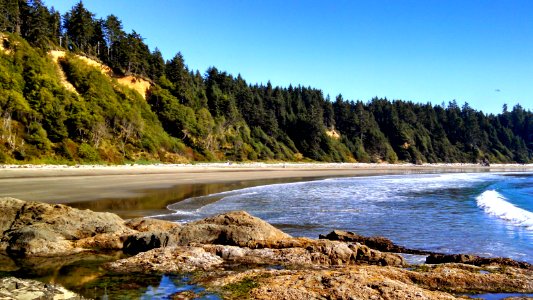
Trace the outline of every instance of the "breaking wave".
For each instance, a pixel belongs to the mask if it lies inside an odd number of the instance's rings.
[[[487,190],[481,194],[476,198],[478,207],[482,208],[488,214],[497,217],[510,223],[516,226],[525,227],[529,230],[533,230],[533,213],[518,207],[506,201],[507,199],[495,190]]]

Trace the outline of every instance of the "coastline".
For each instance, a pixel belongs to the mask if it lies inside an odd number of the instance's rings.
[[[117,198],[132,198],[141,197],[151,190],[158,190],[197,184],[223,184],[227,183],[276,180],[307,179],[333,177],[360,176],[395,174],[446,172],[514,172],[533,171],[533,165],[501,164],[486,167],[476,164],[426,164],[422,165],[406,164],[325,163],[200,163],[192,164],[117,165],[113,166],[95,165],[78,165],[74,166],[58,165],[0,165],[0,195],[34,201],[53,203],[74,203]]]
[[[194,295],[193,289],[201,290],[197,296],[208,295],[238,298],[247,294],[250,298],[281,299],[289,292],[301,292],[297,298],[310,298],[311,293],[335,295],[339,297],[347,291],[352,294],[361,293],[361,298],[374,297],[374,288],[385,291],[393,297],[407,295],[432,299],[455,299],[462,294],[508,292],[502,296],[529,296],[532,290],[530,265],[504,258],[482,258],[466,254],[444,255],[437,261],[410,261],[390,249],[376,249],[363,243],[334,238],[316,239],[287,237],[276,242],[261,238],[267,231],[258,236],[256,231],[244,235],[243,240],[258,238],[254,243],[265,243],[258,247],[223,240],[229,237],[240,237],[242,233],[235,234],[224,231],[264,228],[257,225],[243,226],[242,222],[246,217],[230,217],[219,215],[199,222],[179,225],[155,219],[126,220],[131,227],[119,240],[120,230],[74,241],[74,245],[102,250],[102,246],[116,247],[116,241],[128,240],[131,248],[140,247],[141,253],[127,259],[113,252],[105,257],[74,255],[32,259],[22,258],[26,269],[8,269],[8,274],[41,273],[46,268],[42,281],[59,283],[78,293],[108,295],[142,295],[142,289],[124,290],[121,280],[131,282],[130,273],[135,272],[141,288],[149,284],[163,286],[165,281],[175,286],[185,285],[191,288],[184,295]],[[273,166],[211,164],[198,166],[87,166],[75,167],[37,166],[0,169],[0,197],[4,189],[13,190],[16,186],[20,191],[35,195],[40,203],[44,194],[60,196],[66,194],[72,200],[72,194],[100,199],[105,195],[131,194],[140,199],[144,190],[169,185],[182,189],[195,185],[214,186],[235,189],[237,180],[246,184],[260,184],[269,180],[310,180],[327,177],[456,172],[510,172],[533,171],[533,166],[497,166],[489,168],[472,165],[445,165],[433,166],[320,164]],[[189,226],[192,232],[209,228],[208,233],[200,232],[199,237],[191,238],[193,245],[172,245],[145,249],[141,242],[167,238],[176,242],[180,236],[187,237]],[[200,269],[192,279],[177,279],[179,283],[171,283],[168,277],[153,277],[151,273],[178,274]],[[80,217],[59,211],[57,217],[65,216],[87,224],[92,224],[84,214],[93,214],[84,210],[79,211]],[[199,240],[212,233],[214,227],[219,228],[224,239],[214,238],[221,245]],[[36,220],[22,218],[31,224],[56,219],[56,217],[42,219],[35,213]],[[19,268],[19,262],[5,256],[2,263]],[[218,219],[234,221],[238,226],[216,223]],[[63,206],[50,205],[46,211],[55,212]],[[45,223],[54,231],[61,226]],[[123,200],[122,204],[134,203],[135,199]],[[95,200],[94,203],[101,204],[106,200]],[[376,285],[376,278],[385,284]],[[47,252],[55,247],[43,247]],[[107,272],[113,272],[113,282]],[[72,224],[76,222],[67,221],[60,224]],[[30,209],[26,212],[31,215],[34,210]],[[310,258],[320,256],[315,262]],[[24,225],[21,230],[32,227]],[[34,203],[39,208],[44,204]],[[97,266],[94,270],[87,266]]]

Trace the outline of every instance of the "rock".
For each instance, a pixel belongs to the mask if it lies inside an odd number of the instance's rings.
[[[73,246],[79,249],[104,250],[119,250],[123,249],[123,244],[127,237],[123,233],[119,232],[120,233],[104,233],[78,240],[72,242]]]
[[[318,270],[303,271],[273,272],[273,275],[257,279],[259,287],[250,291],[251,298],[258,299],[372,299],[457,299],[453,296],[444,292],[432,291],[404,282],[400,279],[391,278],[373,266],[371,267],[354,267],[340,271]]]
[[[373,264],[385,266],[401,266],[405,264],[404,260],[402,256],[390,253],[377,251],[365,245],[357,244],[357,260],[360,262],[368,262],[369,264]]]
[[[169,246],[169,240],[175,240],[173,235],[166,232],[142,232],[127,237],[123,245],[123,252],[130,254],[135,254],[157,248]]]
[[[389,239],[382,237],[366,237],[358,235],[352,232],[348,232],[339,230],[335,230],[326,235],[320,235],[319,238],[337,241],[360,243],[369,247],[369,248],[385,252],[404,253],[422,255],[429,255],[426,259],[426,264],[457,263],[469,264],[478,266],[485,265],[494,264],[512,266],[522,268],[532,268],[531,264],[524,262],[515,261],[508,258],[485,258],[473,255],[459,254],[444,254],[407,248],[396,245]],[[372,257],[368,258],[372,261]]]
[[[3,237],[5,231],[9,230],[12,224],[15,219],[18,212],[21,209],[25,202],[14,198],[7,197],[5,198],[0,198],[0,233]],[[0,251],[4,252],[8,248],[8,243],[0,238]]]
[[[220,292],[224,298],[279,299],[429,299],[433,300],[450,299],[457,299],[452,295],[438,291],[432,291],[413,284],[409,280],[399,269],[387,267],[367,266],[351,266],[337,269],[273,270],[255,269],[239,272],[221,272],[199,279],[199,281]]]
[[[140,253],[136,256],[106,264],[107,268],[113,271],[125,273],[135,272],[144,273],[151,273],[155,272],[162,273],[170,273],[191,272],[199,269],[204,270],[212,269],[222,264],[223,260],[219,257],[211,253],[207,252],[202,247],[179,246],[154,249],[146,252]]]
[[[424,265],[417,270],[409,271],[405,273],[412,282],[430,289],[434,289],[447,290],[456,293],[468,293],[474,291],[478,293],[533,293],[533,270],[520,268],[509,266],[499,266],[495,265],[490,268],[486,269],[470,265],[451,263],[446,263],[432,266]]]
[[[87,210],[80,210],[57,204],[56,205],[34,202],[27,202],[10,198],[2,198],[0,201],[2,208],[0,215],[4,229],[1,241],[4,250],[11,255],[26,256],[54,256],[75,253],[84,250],[80,247],[94,246],[103,249],[122,249],[121,236],[135,231],[125,226],[124,221],[115,214],[94,212]]]
[[[533,265],[526,262],[522,262],[513,260],[508,258],[486,258],[473,255],[459,254],[449,254],[451,255],[431,253],[426,259],[426,264],[458,263],[474,265],[478,266],[494,264],[499,265],[509,266],[528,269],[533,269]]]
[[[394,254],[384,253],[370,249],[363,245],[348,245],[344,243],[332,241],[315,241],[307,244],[305,247],[294,247],[278,249],[266,248],[256,249],[242,248],[234,246],[214,245],[203,245],[204,249],[221,257],[227,262],[242,264],[271,265],[282,265],[288,267],[336,266],[351,265],[359,263],[369,263],[373,264],[401,266],[404,262],[402,257]]]
[[[167,221],[149,218],[135,218],[126,221],[125,224],[128,227],[134,230],[141,232],[166,231],[172,230],[180,227],[179,224]]]
[[[5,198],[0,198],[0,213],[2,217],[0,219],[0,233],[3,233],[9,229],[10,229],[12,224],[15,219],[18,212],[22,207],[25,203],[25,201],[20,200],[13,198],[7,197]]]
[[[154,249],[109,265],[112,270],[118,272],[151,272],[155,270],[165,273],[173,272],[177,269],[191,271],[200,267],[205,270],[219,267],[222,263],[233,266],[238,265],[244,266],[255,265],[279,265],[287,267],[345,266],[360,263],[400,266],[404,263],[402,256],[389,253],[382,253],[360,244],[350,244],[334,241],[304,239],[298,247],[278,248],[253,248],[224,245],[200,244],[193,244],[189,246],[177,246]],[[212,263],[215,256],[218,263]],[[203,262],[204,258],[208,261]],[[179,263],[179,267],[175,266]]]
[[[435,266],[422,266],[418,271],[411,271],[395,267],[385,267],[373,265],[353,265],[331,268],[312,268],[281,270],[269,269],[250,269],[238,272],[234,271],[217,271],[200,276],[196,281],[221,292],[225,298],[234,298],[235,289],[241,294],[239,298],[268,299],[409,299],[456,299],[456,294],[477,292],[486,293],[500,293],[504,292],[531,293],[533,284],[531,271],[512,267],[508,267],[504,270],[495,270],[491,273],[480,273],[479,267],[456,264]],[[246,295],[242,295],[242,288],[247,288]]]
[[[29,299],[27,300],[55,299],[82,300],[84,298],[58,285],[48,284],[33,280],[25,280],[12,277],[0,278],[0,299]]]
[[[10,257],[0,254],[0,273],[3,272],[10,272],[17,271],[19,268],[16,264]]]
[[[18,256],[18,255],[22,256],[45,255],[51,254],[55,255],[60,254],[68,254],[81,251],[74,248],[72,244],[63,237],[47,228],[25,227],[7,233],[7,238],[8,246],[6,250],[8,254]]]
[[[131,254],[135,254],[156,248],[168,246],[184,246],[192,244],[209,244],[236,245],[246,247],[264,247],[279,243],[291,237],[261,219],[254,217],[243,211],[236,211],[223,214],[186,224],[182,226],[172,223],[164,221],[144,219],[134,219],[125,224],[131,228],[144,232],[139,233],[135,233],[127,237],[124,243],[124,251]]]
[[[405,253],[412,254],[425,255],[430,254],[430,252],[406,248],[395,244],[389,239],[382,237],[367,237],[356,234],[356,233],[338,230],[335,230],[326,235],[319,235],[319,239],[324,239],[347,242],[353,242],[360,243],[369,247],[376,250],[384,252]]]
[[[194,222],[182,226],[178,234],[179,235],[177,243],[180,245],[186,245],[190,243],[213,244],[231,245],[247,247],[265,247],[271,244],[274,244],[281,240],[290,238],[290,236],[266,222],[243,211],[235,211]]]
[[[57,204],[53,205],[44,203],[34,202],[26,202],[19,211],[16,218],[11,226],[10,231],[29,226],[45,228],[49,228],[63,237],[68,240],[72,240],[84,238],[104,233],[116,233],[122,231],[127,233],[128,229],[124,224],[124,221],[116,215],[111,213],[94,212],[89,210],[79,210],[63,205]]]

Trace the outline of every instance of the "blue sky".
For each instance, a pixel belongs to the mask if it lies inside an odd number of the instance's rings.
[[[250,83],[265,83],[270,80],[273,85],[287,86],[300,84],[321,89],[333,99],[339,92],[346,99],[367,101],[375,96],[437,104],[455,99],[461,105],[467,101],[473,108],[490,113],[499,113],[505,102],[511,107],[517,103],[528,109],[533,109],[533,1],[523,0],[478,1],[432,0],[302,1],[261,0],[191,1],[85,0],[84,5],[100,19],[114,13],[122,20],[125,30],[129,32],[133,29],[144,37],[152,51],[157,45],[166,59],[171,59],[179,50],[183,55],[189,68],[203,72],[211,65],[235,75],[240,74]],[[78,0],[46,0],[46,4],[63,13],[71,8]]]

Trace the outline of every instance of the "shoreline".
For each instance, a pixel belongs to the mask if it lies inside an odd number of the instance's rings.
[[[483,166],[479,164],[465,163],[450,163],[424,164],[420,165],[412,164],[364,163],[304,163],[284,162],[273,163],[257,162],[235,163],[230,162],[222,163],[213,163],[173,164],[139,164],[117,165],[52,165],[48,164],[42,165],[25,164],[21,165],[0,164],[0,179],[5,178],[57,176],[85,176],[143,174],[149,174],[187,172],[191,173],[217,171],[231,171],[288,170],[370,170],[432,170],[493,171],[533,171],[533,164],[493,164],[489,166]]]
[[[231,241],[213,246],[211,242],[200,241],[192,246],[174,245],[152,249],[143,249],[138,255],[123,259],[117,254],[109,254],[104,267],[100,257],[92,256],[93,261],[77,255],[30,259],[26,261],[27,272],[48,271],[41,280],[59,283],[80,294],[90,290],[92,294],[124,295],[124,287],[117,283],[108,283],[107,271],[118,274],[130,282],[129,273],[136,272],[135,277],[154,286],[164,283],[148,276],[155,271],[167,274],[183,272],[178,266],[196,268],[190,261],[198,261],[197,252],[204,259],[202,269],[191,281],[181,281],[185,286],[198,285],[219,296],[233,295],[233,288],[239,284],[253,282],[253,287],[246,290],[246,294],[253,298],[263,294],[265,299],[274,298],[288,290],[284,284],[308,282],[299,289],[307,292],[319,290],[318,294],[342,295],[338,291],[362,291],[370,285],[376,286],[376,278],[397,295],[427,295],[427,299],[452,299],[469,291],[480,293],[506,292],[527,297],[531,291],[531,268],[520,261],[496,258],[485,259],[470,255],[441,255],[440,260],[417,265],[421,257],[416,262],[396,255],[393,251],[352,241],[330,238],[323,239],[295,238],[286,240],[285,246],[277,248],[265,242],[265,248],[250,248]],[[170,184],[176,188],[185,189],[193,185],[216,186],[233,189],[232,183],[250,184],[254,182],[273,180],[313,180],[329,176],[364,176],[388,174],[433,174],[453,172],[476,172],[533,171],[533,166],[522,168],[499,166],[495,168],[455,166],[410,167],[402,166],[391,168],[352,166],[348,168],[335,165],[322,166],[272,167],[241,166],[235,167],[229,166],[193,166],[186,168],[163,166],[138,166],[66,168],[26,168],[0,169],[0,198],[4,188],[11,189],[17,186],[23,191],[35,190],[35,195],[41,197],[44,193],[36,184],[49,192],[76,193],[82,196],[93,188],[93,196],[101,199],[102,193],[130,193],[139,199],[143,196],[142,191],[154,186]],[[129,235],[128,240],[143,241],[144,237],[161,238],[161,228],[170,236],[180,237],[166,227],[179,228],[194,226],[194,222],[182,225],[169,225],[160,220],[147,219],[149,231],[132,224],[131,228],[140,231]],[[99,238],[89,237],[86,246],[115,245],[104,241],[110,237],[110,241],[118,240],[113,234],[103,233]],[[266,267],[250,266],[244,256],[262,260]],[[213,261],[224,266],[237,266],[236,270],[210,267]],[[212,233],[211,229],[219,225],[213,221],[209,221],[209,232],[198,234],[200,238]],[[356,253],[348,254],[349,260],[341,261],[344,251],[328,251],[337,248]],[[9,267],[18,267],[17,263],[6,256],[3,261]],[[246,228],[238,218],[237,226],[223,225],[238,230]],[[318,254],[322,259],[304,265],[298,263],[311,261]],[[224,238],[242,235],[222,232]],[[254,239],[263,234],[251,231],[251,235]],[[351,257],[369,259],[351,262]],[[98,266],[90,270],[87,266],[95,266],[95,260],[99,260]],[[330,281],[343,289],[331,288]],[[137,201],[124,199],[124,205]],[[89,220],[84,217],[73,217],[74,220]],[[443,297],[432,298],[437,291]],[[190,232],[196,232],[202,229],[201,225]],[[8,274],[16,274],[22,269],[17,269]],[[49,224],[54,231],[59,226]],[[94,203],[102,204],[103,200],[95,200]],[[273,253],[268,258],[262,253]],[[264,227],[253,225],[254,230]],[[269,268],[270,264],[281,268]],[[237,220],[223,217],[222,220]],[[56,211],[56,205],[49,210]],[[447,293],[439,291],[443,287]],[[417,278],[416,284],[411,278]],[[384,268],[381,261],[386,261]]]
[[[452,172],[515,172],[533,171],[533,164],[525,165],[503,164],[486,167],[475,164],[427,164],[423,165],[403,164],[324,163],[200,163],[190,164],[118,165],[113,166],[97,165],[79,165],[75,166],[55,165],[0,165],[0,196],[52,203],[73,203],[121,198],[140,198],[147,195],[151,191],[161,190],[201,184],[225,184],[257,181],[322,178],[336,177],[384,175],[417,173]]]

